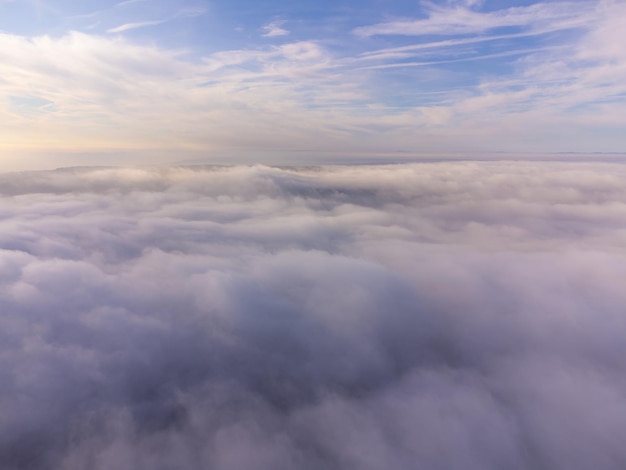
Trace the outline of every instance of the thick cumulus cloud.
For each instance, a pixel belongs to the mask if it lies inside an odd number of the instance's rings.
[[[618,163],[464,163],[307,168],[225,167],[139,169],[80,169],[0,175],[0,468],[8,470],[58,470],[337,469],[620,469],[626,464],[626,289],[626,167]]]

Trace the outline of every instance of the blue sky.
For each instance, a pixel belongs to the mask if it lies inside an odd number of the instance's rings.
[[[519,0],[347,1],[290,2],[275,0],[183,0],[178,2],[159,0],[98,1],[0,0],[0,131],[6,169],[27,155],[36,155],[33,165],[57,164],[61,156],[84,163],[157,162],[202,158],[263,159],[272,154],[288,161],[361,156],[417,156],[531,154],[570,152],[626,152],[626,1],[620,0],[541,1]]]

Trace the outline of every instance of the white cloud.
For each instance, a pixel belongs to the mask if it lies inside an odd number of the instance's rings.
[[[288,35],[290,32],[282,27],[286,22],[281,20],[282,21],[277,21],[271,22],[267,24],[262,27],[263,37],[275,37]]]

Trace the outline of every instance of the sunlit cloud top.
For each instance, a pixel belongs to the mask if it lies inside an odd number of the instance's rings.
[[[532,0],[362,1],[319,2],[192,0],[169,2],[162,0],[90,1],[0,0],[0,129],[6,168],[12,154],[124,154],[130,159],[180,159],[201,157],[282,154],[286,160],[305,160],[314,155],[422,155],[508,153],[626,152],[626,29],[626,2],[622,0],[536,1]]]

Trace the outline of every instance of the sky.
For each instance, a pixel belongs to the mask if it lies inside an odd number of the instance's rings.
[[[5,470],[250,470],[511,469],[622,470],[626,461],[626,222],[626,0],[326,0],[310,1],[262,0],[0,0],[0,469]]]
[[[127,168],[81,168],[1,174],[0,183],[0,467],[4,470],[250,470],[380,470],[449,469],[486,470],[622,470],[626,459],[626,290],[626,165],[603,162],[468,161],[401,164],[281,168],[258,165]]]
[[[136,164],[190,161],[276,161],[296,163],[337,159],[398,158],[430,156],[626,152],[626,29],[626,1],[620,0],[535,1],[531,0],[350,0],[303,2],[280,0],[156,0],[98,1],[4,0],[0,2],[0,170],[52,167],[67,164]]]

